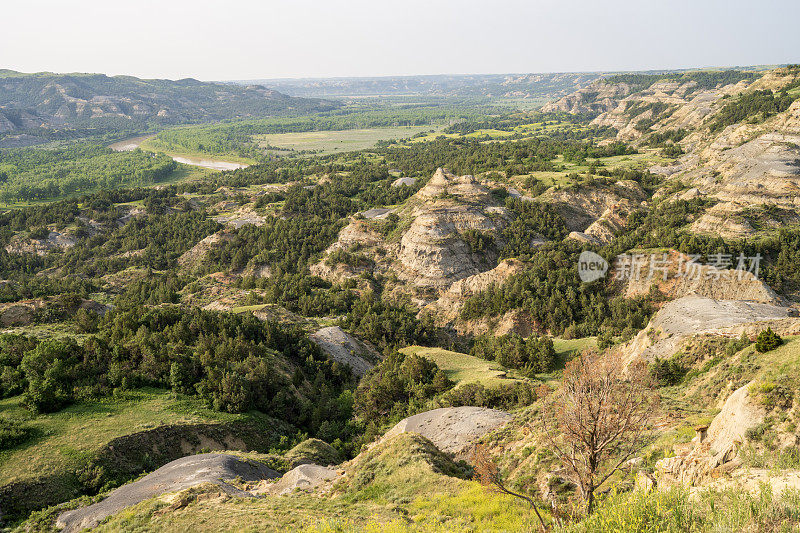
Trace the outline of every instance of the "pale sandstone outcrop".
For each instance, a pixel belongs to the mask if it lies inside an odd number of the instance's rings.
[[[19,254],[28,253],[42,256],[47,254],[52,250],[72,248],[78,241],[74,236],[56,231],[50,231],[46,238],[40,239],[24,238],[18,235],[14,236],[5,248],[6,252]]]
[[[214,220],[220,223],[237,229],[245,225],[263,226],[266,221],[266,217],[255,212],[250,205],[243,206],[236,209],[238,205],[234,202],[226,202],[226,204],[235,204],[232,206],[235,210],[226,214],[215,216]]]
[[[391,186],[393,187],[408,186],[414,186],[416,183],[416,178],[408,177],[401,177],[394,181]]]
[[[707,430],[701,428],[691,445],[680,450],[682,452],[675,456],[659,460],[655,465],[658,482],[663,484],[686,483],[693,485],[701,484],[708,480],[719,476],[713,474],[720,469],[736,468],[741,463],[737,461],[738,448],[745,440],[746,431],[760,424],[766,416],[765,409],[752,400],[749,392],[752,382],[734,391],[724,403],[720,412],[713,420]]]
[[[668,358],[678,351],[684,341],[694,335],[713,333],[735,336],[741,332],[743,327],[753,325],[761,325],[765,330],[769,322],[788,318],[792,313],[791,309],[777,305],[737,300],[718,300],[690,295],[666,303],[651,320],[647,327],[636,335],[632,341],[620,348],[622,354],[627,361],[643,360],[652,361],[656,358]]]
[[[612,242],[616,235],[627,227],[627,220],[629,215],[637,208],[642,205],[637,202],[633,202],[625,198],[606,209],[598,219],[593,222],[582,232],[573,231],[567,237],[583,242],[593,244],[607,244]]]
[[[361,377],[374,367],[375,362],[380,359],[380,355],[375,348],[351,335],[337,326],[333,326],[320,329],[309,335],[309,339],[319,346],[322,351],[341,364],[348,365],[355,376]]]
[[[484,291],[492,284],[498,285],[513,275],[524,271],[524,263],[517,259],[506,259],[499,263],[496,267],[491,270],[477,274],[460,280],[453,283],[443,296],[443,298],[465,298]]]
[[[0,325],[6,327],[19,326],[23,326],[31,324],[34,318],[36,312],[44,308],[45,304],[43,300],[29,300],[16,302],[0,304]]]
[[[399,239],[389,242],[372,228],[370,220],[353,219],[349,225],[341,231],[337,241],[326,250],[326,257],[337,250],[348,250],[354,247],[369,257],[373,264],[361,267],[348,265],[327,265],[324,260],[312,267],[312,273],[333,281],[355,277],[365,270],[393,275],[406,286],[415,289],[438,291],[446,290],[455,281],[490,269],[495,266],[499,250],[503,245],[501,231],[506,224],[505,208],[498,205],[487,188],[472,176],[456,176],[439,168],[425,186],[421,189],[400,208],[393,210],[401,221],[402,232]],[[473,251],[464,236],[469,230],[491,238],[492,245],[481,251]],[[388,215],[389,211],[384,209],[371,210],[376,218]]]
[[[652,130],[667,129],[693,129],[702,125],[703,121],[719,107],[718,101],[724,96],[738,93],[746,89],[750,82],[744,81],[712,89],[698,89],[695,81],[680,83],[676,81],[664,80],[655,83],[648,88],[621,99],[616,107],[596,117],[592,123],[601,126],[611,126],[618,130],[617,140],[633,141],[643,136],[646,132],[639,131],[636,126],[642,120],[656,121]],[[648,104],[666,105],[665,110],[655,116]],[[643,110],[639,113],[630,112],[635,103]]]
[[[464,278],[455,282],[434,302],[424,308],[424,312],[429,312],[438,326],[451,326],[461,333],[483,333],[493,328],[487,322],[475,321],[464,323],[458,320],[461,311],[467,298],[487,290],[491,285],[500,286],[510,277],[524,271],[525,263],[516,259],[506,259],[501,262],[493,269]],[[508,319],[499,321],[503,324],[510,324],[504,328],[500,325],[495,326],[501,329],[506,329],[510,332],[516,332],[520,329],[527,331],[531,330],[530,321]],[[521,324],[528,322],[527,327]]]
[[[563,97],[556,101],[546,104],[541,108],[543,112],[565,112],[573,114],[583,114],[609,111],[617,107],[619,100],[632,92],[633,88],[626,83],[611,84],[599,79],[588,86]]]
[[[747,124],[729,126],[700,152],[701,163],[676,175],[676,178],[691,182],[722,202],[708,210],[693,226],[694,231],[717,234],[726,237],[740,237],[752,234],[757,230],[741,215],[751,208],[765,205],[780,209],[767,214],[766,227],[778,227],[800,221],[796,211],[800,205],[800,101],[795,101],[788,110],[759,125]]]
[[[569,230],[583,233],[590,236],[587,240],[599,242],[609,236],[609,230],[616,231],[624,226],[628,213],[642,206],[647,196],[637,182],[630,180],[623,180],[610,185],[602,184],[549,190],[541,195],[538,199],[552,204],[563,217]],[[598,225],[589,232],[588,228],[601,219]]]
[[[647,295],[654,284],[665,297],[675,299],[690,295],[720,300],[741,300],[778,305],[783,305],[783,300],[767,284],[748,271],[739,271],[731,269],[717,269],[712,266],[695,263],[689,266],[690,257],[674,250],[668,252],[656,251],[650,254],[643,252],[636,259],[638,267],[635,272],[616,282],[620,285],[619,292],[627,298]],[[731,266],[736,267],[737,257],[730,257]],[[616,271],[621,266],[616,260],[613,266]]]
[[[419,434],[431,441],[437,448],[446,453],[454,455],[458,459],[468,459],[474,446],[483,435],[508,423],[513,415],[503,411],[479,407],[464,406],[452,408],[440,408],[418,414],[407,418],[398,423],[382,437],[381,442],[390,439],[402,433],[410,432]]]
[[[645,119],[653,123],[649,131],[687,129],[690,133],[679,143],[686,153],[676,165],[651,167],[652,171],[692,186],[692,197],[709,196],[722,201],[697,219],[692,226],[692,231],[717,235],[727,238],[738,238],[800,222],[797,210],[800,205],[800,100],[794,102],[787,110],[759,123],[746,121],[728,126],[721,131],[711,132],[705,125],[728,103],[739,94],[755,90],[779,90],[798,79],[798,73],[789,69],[779,68],[767,72],[754,81],[746,80],[710,89],[698,89],[695,82],[678,83],[672,80],[662,80],[641,91],[633,92],[621,85],[616,94],[600,82],[550,105],[545,109],[578,112],[590,112],[592,98],[603,100],[599,114],[593,121],[594,125],[614,127],[618,131],[617,138],[635,144],[648,137],[648,131],[639,131],[636,126]],[[580,233],[572,236],[590,243],[604,242],[602,237],[579,227],[570,227]],[[756,224],[751,221],[752,209],[764,205],[780,208],[760,215]],[[664,110],[654,116],[652,104],[656,104]],[[609,98],[617,105],[609,105]]]
[[[182,254],[178,259],[178,265],[183,269],[191,271],[200,265],[205,259],[208,252],[212,249],[220,245],[233,240],[234,236],[232,233],[223,230],[208,236],[201,240],[194,246]]]
[[[527,337],[533,334],[541,333],[539,325],[526,310],[520,309],[515,309],[505,313],[501,316],[489,317],[483,317],[467,321],[457,320],[452,323],[453,329],[462,335],[471,336],[475,336],[490,333],[497,336],[512,334],[518,335],[522,337]]]
[[[311,464],[302,464],[287,472],[277,481],[265,480],[261,481],[249,492],[255,495],[280,496],[288,495],[297,492],[309,492],[318,489],[322,486],[331,484],[342,475],[342,471],[336,468]]]
[[[482,272],[492,267],[496,254],[489,250],[479,254],[472,250],[461,234],[469,230],[496,235],[503,222],[486,215],[480,207],[464,205],[449,206],[434,207],[417,216],[401,239],[398,260],[400,268],[400,277],[416,285],[444,289],[456,280]]]

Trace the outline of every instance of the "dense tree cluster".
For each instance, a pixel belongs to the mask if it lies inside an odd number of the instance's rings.
[[[128,152],[116,152],[106,147],[88,144],[74,144],[66,147],[52,150],[33,148],[9,150],[0,152],[0,202],[44,200],[69,196],[97,189],[152,185],[168,179],[178,166],[169,156],[136,150]]]
[[[496,409],[510,410],[515,408],[529,406],[537,400],[536,388],[538,385],[535,381],[525,381],[517,381],[512,384],[493,387],[487,387],[480,382],[462,384],[445,392],[435,399],[436,404],[446,407],[475,406]]]
[[[529,313],[539,331],[571,337],[579,337],[597,334],[601,330],[608,329],[628,337],[646,325],[653,310],[645,299],[610,298],[605,285],[600,282],[582,283],[578,277],[576,267],[581,249],[580,245],[563,242],[559,246],[545,245],[540,247],[530,256],[524,271],[511,277],[503,284],[490,286],[487,290],[471,297],[465,303],[461,316],[465,319],[472,319],[484,316],[498,316],[515,309],[521,309]]]
[[[517,113],[483,117],[479,120],[467,120],[451,125],[444,129],[443,133],[464,135],[483,130],[511,131],[520,126],[541,123],[542,127],[552,124],[578,124],[583,122],[583,118],[567,113],[552,113],[531,112],[527,113]]]
[[[38,412],[52,412],[75,400],[107,395],[114,389],[153,386],[167,388],[179,393],[197,395],[215,409],[231,412],[241,412],[254,409],[315,431],[325,418],[320,412],[338,411],[334,421],[349,417],[349,410],[337,400],[351,379],[348,371],[322,354],[301,329],[258,320],[251,315],[242,316],[169,306],[153,308],[133,307],[129,309],[111,311],[97,321],[97,332],[78,344],[74,341],[49,339],[39,341],[25,336],[5,335],[0,338],[0,397],[23,393],[24,404]],[[323,394],[328,404],[320,403]]]
[[[551,204],[536,201],[532,202],[514,198],[507,198],[505,204],[509,212],[515,218],[502,230],[502,235],[505,245],[502,251],[502,257],[519,257],[532,254],[543,238],[549,240],[561,240],[567,236],[568,232],[563,218]]]
[[[186,211],[174,213],[152,214],[133,218],[123,226],[113,229],[109,234],[97,234],[89,237],[59,256],[52,257],[53,266],[61,267],[72,273],[81,273],[92,276],[98,276],[136,266],[161,270],[177,267],[177,258],[203,238],[218,230],[221,226],[201,211]]]
[[[582,130],[571,130],[567,132],[555,133],[546,137],[539,137],[504,143],[485,143],[475,139],[463,138],[440,138],[431,142],[392,147],[379,151],[391,166],[398,168],[408,175],[429,176],[439,167],[443,166],[460,175],[503,170],[507,176],[522,175],[537,171],[556,170],[552,161],[561,154],[565,161],[581,163],[588,159],[635,153],[634,149],[622,143],[613,143],[599,148],[591,141],[593,134]]]
[[[797,97],[791,95],[785,90],[777,94],[770,89],[745,92],[739,95],[730,102],[726,103],[720,111],[711,117],[708,123],[709,131],[714,132],[719,131],[730,125],[750,119],[758,121],[762,121],[789,108]]]
[[[417,343],[422,344],[432,344],[435,340],[436,330],[431,318],[427,315],[418,320],[415,311],[405,306],[382,301],[376,298],[362,297],[356,301],[351,310],[342,320],[342,325],[360,337],[368,340],[381,349],[399,347]]]
[[[409,355],[394,351],[383,359],[360,383],[355,393],[355,403],[354,407],[356,415],[365,420],[376,422],[395,421],[418,411],[428,400],[452,388],[453,384],[436,364],[428,359],[413,354]]]
[[[686,129],[680,128],[678,129],[673,129],[657,131],[648,136],[645,142],[646,145],[656,147],[663,147],[671,143],[677,143],[687,136],[689,132]]]
[[[539,337],[532,335],[525,339],[518,335],[512,334],[497,336],[486,334],[476,338],[470,352],[471,355],[499,363],[504,367],[522,370],[525,375],[532,376],[538,373],[543,373],[551,371],[555,364],[555,352],[552,339],[545,336]]]

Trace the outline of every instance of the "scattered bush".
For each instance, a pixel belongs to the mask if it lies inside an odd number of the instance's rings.
[[[661,359],[657,357],[655,361],[650,365],[649,370],[650,375],[654,382],[661,386],[670,386],[675,385],[681,382],[688,371],[681,363],[674,358],[666,359]]]
[[[763,353],[773,350],[780,346],[782,343],[782,338],[772,330],[769,328],[761,332],[757,337],[755,347],[758,352]]]
[[[532,376],[536,373],[542,373],[552,371],[555,361],[555,352],[552,339],[545,336],[540,337],[530,336],[527,340],[516,334],[497,336],[486,334],[476,338],[471,350],[471,355],[500,363],[504,367],[522,370],[527,375]]]
[[[5,450],[23,442],[31,436],[32,430],[23,424],[20,420],[4,417],[0,417],[0,450]]]

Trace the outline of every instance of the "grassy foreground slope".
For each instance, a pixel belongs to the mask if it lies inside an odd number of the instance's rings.
[[[115,438],[137,432],[173,424],[222,423],[246,419],[246,415],[233,415],[207,409],[196,399],[186,398],[178,399],[168,392],[157,389],[141,389],[134,391],[127,391],[116,399],[107,399],[75,404],[55,413],[34,416],[20,405],[20,397],[16,397],[0,400],[0,416],[28,419],[25,424],[33,429],[33,437],[14,448],[0,452],[0,484],[58,472],[77,466],[91,452]]]
[[[112,517],[99,527],[97,531],[226,531],[393,532],[536,531],[539,527],[532,510],[520,500],[490,492],[478,483],[467,479],[469,472],[451,461],[422,437],[412,434],[402,434],[363,453],[350,463],[347,476],[339,481],[325,494],[296,493],[292,495],[242,499],[225,496],[215,487],[207,485],[145,501]],[[765,487],[753,494],[739,489],[713,490],[691,494],[688,489],[676,488],[665,491],[610,493],[602,497],[598,511],[587,520],[556,522],[545,512],[545,519],[555,532],[683,532],[792,531],[800,522],[800,493],[789,491],[780,494]]]
[[[484,490],[477,482],[466,480],[468,472],[435,448],[428,440],[413,434],[402,434],[378,445],[354,459],[347,476],[335,484],[328,495],[301,495],[252,499],[227,498],[220,495],[200,498],[195,495],[188,498],[189,503],[180,509],[164,510],[172,504],[168,497],[151,499],[117,515],[99,527],[97,531],[291,531],[526,531],[534,526],[535,516],[525,503],[508,497],[487,498]],[[217,490],[209,488],[204,490],[213,494]]]
[[[125,392],[113,398],[80,402],[50,414],[34,415],[22,407],[20,396],[0,400],[0,417],[22,421],[23,427],[27,428],[29,437],[17,445],[0,451],[0,504],[6,517],[12,517],[84,494],[89,494],[118,485],[146,470],[150,470],[178,457],[208,448],[268,449],[270,445],[277,445],[280,432],[287,432],[286,427],[260,414],[228,414],[205,408],[202,402],[194,398],[180,397],[159,389],[141,389]]]

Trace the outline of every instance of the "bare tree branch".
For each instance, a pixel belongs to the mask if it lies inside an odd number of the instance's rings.
[[[498,492],[519,498],[527,502],[534,511],[540,523],[542,531],[548,531],[545,523],[533,499],[523,494],[515,492],[507,488],[504,483],[498,465],[491,457],[484,445],[477,444],[473,452],[473,462],[475,466],[475,472],[480,481],[484,486],[491,487]]]
[[[649,442],[650,434],[647,427],[656,400],[649,387],[644,364],[634,364],[624,369],[618,356],[587,352],[567,364],[560,389],[545,401],[541,419],[550,448],[572,477],[586,502],[586,513],[591,514],[594,506],[594,494],[635,454]]]

